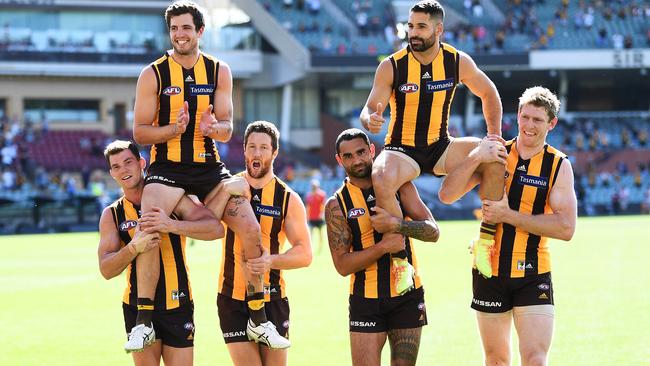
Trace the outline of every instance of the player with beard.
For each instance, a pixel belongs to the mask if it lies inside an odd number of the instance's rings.
[[[325,214],[330,251],[336,270],[343,276],[350,276],[349,325],[352,359],[352,365],[380,365],[382,349],[388,337],[391,351],[391,365],[415,365],[419,348],[422,326],[427,324],[423,289],[419,276],[415,275],[414,290],[401,296],[395,289],[395,278],[391,274],[392,266],[391,253],[406,251],[408,264],[417,267],[417,260],[410,238],[431,242],[438,241],[439,230],[431,213],[422,201],[413,183],[408,182],[398,190],[397,197],[405,218],[395,217],[376,205],[371,174],[375,149],[364,132],[358,129],[348,129],[340,134],[336,141],[336,161],[345,169],[347,177],[343,185],[326,203]],[[382,233],[394,233],[400,235],[382,235]]]
[[[287,365],[287,350],[273,350],[249,341],[248,312],[245,300],[245,280],[243,273],[248,271],[255,275],[264,275],[264,298],[267,318],[274,324],[281,336],[289,338],[289,304],[282,270],[294,269],[308,266],[313,258],[305,208],[299,196],[274,174],[273,163],[278,154],[279,145],[279,133],[275,125],[266,121],[256,121],[247,126],[244,136],[244,151],[246,171],[237,175],[244,177],[250,187],[250,202],[260,224],[264,254],[259,258],[248,260],[247,265],[242,262],[242,241],[238,234],[227,228],[222,257],[217,303],[221,329],[234,365]],[[290,244],[290,248],[284,251],[285,240]]]
[[[443,176],[460,166],[471,150],[475,148],[481,140],[473,137],[455,138],[448,135],[448,120],[456,87],[460,82],[482,100],[482,109],[486,122],[488,135],[501,136],[502,107],[498,92],[491,80],[481,71],[467,54],[442,41],[444,9],[437,1],[428,0],[419,2],[411,8],[408,23],[408,46],[383,60],[376,71],[373,87],[360,116],[362,126],[373,134],[379,133],[385,121],[383,114],[386,106],[390,105],[390,121],[385,141],[385,147],[374,162],[372,176],[377,195],[377,205],[396,217],[402,216],[395,194],[400,187],[424,173]],[[504,168],[501,163],[485,163],[476,168],[482,177],[479,193],[483,199],[498,200],[503,196]],[[494,242],[495,224],[488,222],[482,222],[479,237],[475,242],[475,264],[484,276],[490,277],[489,251]],[[398,293],[404,293],[413,287],[413,268],[404,260],[405,252],[392,255],[396,269]],[[451,199],[440,194],[441,202],[450,203]]]
[[[199,50],[199,41],[204,31],[204,16],[196,4],[189,1],[177,1],[166,8],[165,17],[173,49],[142,70],[137,83],[133,131],[135,142],[151,146],[151,164],[146,178],[142,201],[142,213],[147,214],[157,207],[168,215],[185,194],[194,194],[218,217],[222,216],[222,203],[217,196],[231,176],[219,157],[214,141],[227,142],[231,139],[233,114],[232,97],[232,74],[227,64]],[[160,271],[159,256],[155,251],[147,251],[137,257],[138,316],[125,347],[127,352],[140,351],[156,337],[151,322],[155,290]],[[250,205],[245,197],[233,197],[228,202],[222,220],[242,238],[246,260],[261,257],[260,228]],[[279,336],[266,317],[264,309],[262,277],[251,275],[247,280],[247,303],[251,319],[249,325],[257,341],[262,341],[274,348],[287,348],[289,341]]]

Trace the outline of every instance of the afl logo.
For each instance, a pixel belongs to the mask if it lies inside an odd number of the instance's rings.
[[[348,218],[351,219],[355,219],[359,217],[364,215],[366,212],[364,208],[353,208],[348,211]]]
[[[173,86],[173,85],[165,88],[162,93],[165,95],[170,96],[177,95],[181,93],[181,88],[177,86]]]
[[[399,91],[400,91],[404,93],[413,93],[418,91],[419,87],[417,84],[411,83],[405,83],[407,84],[403,84],[399,87]]]
[[[137,226],[137,222],[133,220],[127,220],[129,221],[122,222],[120,225],[119,229],[124,232],[129,231],[129,230],[134,228]]]

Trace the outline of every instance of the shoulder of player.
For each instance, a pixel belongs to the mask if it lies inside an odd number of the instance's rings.
[[[342,216],[342,209],[340,206],[339,201],[336,195],[331,195],[327,200],[325,204],[326,220],[329,212],[329,215],[333,215],[339,212],[340,212]]]
[[[559,156],[561,158],[567,159],[568,157],[569,156],[560,150],[549,144],[547,144],[546,149],[549,153]]]

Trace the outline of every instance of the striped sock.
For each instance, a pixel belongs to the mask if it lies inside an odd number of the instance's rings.
[[[248,308],[250,315],[252,321],[256,326],[267,321],[264,304],[264,296],[263,292],[258,292],[247,296],[247,302]]]
[[[137,298],[137,309],[138,309],[136,321],[136,325],[143,324],[150,326],[152,322],[152,315],[154,308],[153,300],[146,298]]]
[[[488,240],[494,240],[494,238],[496,230],[496,224],[489,224],[485,222],[481,222],[480,233],[480,238]]]

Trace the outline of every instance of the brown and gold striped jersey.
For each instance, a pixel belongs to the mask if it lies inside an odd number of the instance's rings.
[[[154,308],[158,310],[170,310],[191,302],[192,294],[185,257],[185,237],[170,233],[161,235],[160,249],[160,275],[155,293]],[[120,238],[121,247],[127,246],[134,234],[140,214],[140,207],[133,204],[123,196],[109,206]],[[137,283],[135,258],[127,267],[126,275],[127,285],[123,297],[123,302],[128,305],[137,305]],[[172,213],[172,219],[176,217]]]
[[[392,91],[389,102],[391,111],[390,121],[386,138],[385,144],[397,144],[416,147],[427,147],[440,138],[448,135],[448,121],[450,110],[456,87],[459,82],[459,54],[457,50],[448,44],[441,42],[439,52],[431,64],[424,65],[417,61],[409,46],[397,52],[390,56],[393,72],[393,82]]]
[[[275,176],[265,186],[260,189],[251,188],[251,204],[257,219],[260,224],[262,243],[263,247],[268,250],[270,254],[278,254],[282,252],[286,237],[284,229],[284,223],[287,213],[291,189],[281,180]],[[240,239],[231,229],[226,226],[226,234],[224,242],[219,284],[219,293],[237,300],[244,301],[246,296],[246,281],[243,271],[243,244]],[[264,276],[264,283],[265,301],[277,300],[286,297],[285,282],[281,270],[273,269]],[[243,172],[237,175],[242,176]]]
[[[525,160],[520,157],[516,148],[516,139],[507,142],[506,147],[508,154],[506,169],[506,190],[510,208],[523,214],[530,215],[551,214],[552,210],[549,204],[549,194],[556,180],[560,167],[567,155],[547,144],[542,151],[529,159]],[[530,275],[546,273],[551,271],[550,255],[548,245],[548,238],[530,233],[506,223],[499,223],[495,236],[495,254],[492,258],[493,273],[499,276],[514,278],[520,278]]]
[[[383,235],[373,229],[370,218],[371,208],[375,206],[376,196],[373,189],[362,189],[352,184],[346,179],[344,183],[335,194],[342,212],[345,216],[352,235],[352,245],[350,250],[354,252],[363,250],[381,241]],[[349,291],[351,295],[360,296],[366,298],[386,298],[399,296],[395,291],[394,276],[392,276],[392,262],[389,254],[385,254],[370,266],[351,275]],[[417,274],[417,260],[411,244],[411,239],[407,237],[406,242],[407,260],[416,268],[415,285],[416,289],[422,287],[421,279]]]
[[[151,64],[157,79],[159,101],[156,116],[153,124],[158,127],[176,123],[176,119],[185,102],[188,101],[189,111],[189,122],[185,132],[163,143],[152,145],[151,150],[151,162],[212,163],[219,161],[219,155],[213,140],[202,135],[199,128],[201,114],[207,109],[210,104],[214,105],[214,94],[218,84],[219,61],[209,55],[201,53],[195,65],[190,69],[186,69],[175,61],[169,54],[166,54]]]

